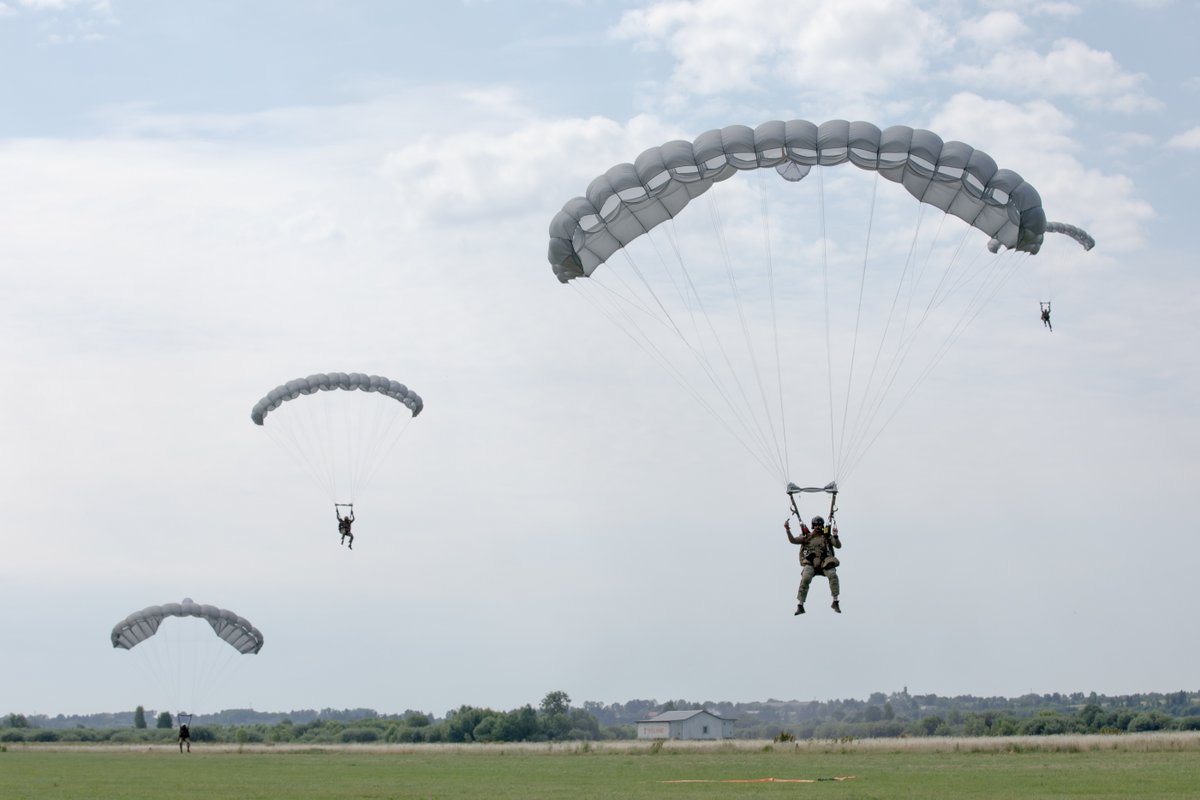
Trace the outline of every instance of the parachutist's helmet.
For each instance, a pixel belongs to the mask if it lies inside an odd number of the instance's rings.
[[[811,523],[812,527],[817,528],[824,528],[824,519],[820,516],[816,516],[812,518]]]

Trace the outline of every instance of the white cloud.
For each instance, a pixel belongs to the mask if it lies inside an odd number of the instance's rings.
[[[1028,33],[1028,29],[1020,15],[1010,11],[993,11],[980,18],[967,20],[959,27],[960,36],[987,47],[996,47],[1023,37]]]
[[[85,11],[100,15],[106,15],[112,12],[111,3],[106,0],[16,0],[20,6],[35,12],[56,12],[74,8],[79,8]]]
[[[1046,17],[1065,18],[1076,16],[1080,14],[1082,10],[1078,3],[1054,0],[984,0],[983,5],[997,8],[1026,17],[1042,16]]]
[[[1159,104],[1147,91],[1147,76],[1125,70],[1110,52],[1097,50],[1076,39],[1059,38],[1046,49],[1047,26],[1034,27],[1034,17],[1060,19],[1079,10],[1072,4],[1016,3],[966,17],[960,7],[948,8],[907,0],[872,0],[851,6],[835,0],[785,4],[762,0],[671,0],[624,13],[611,34],[650,51],[665,53],[673,62],[669,78],[657,90],[656,103],[667,109],[683,109],[698,99],[731,102],[768,94],[801,103],[806,108],[825,107],[837,115],[872,102],[891,102],[898,95],[908,99],[909,108],[919,104],[947,78],[982,95],[1076,99],[1094,108],[1131,112],[1157,108]]]
[[[934,117],[932,127],[944,136],[958,138],[976,145],[994,157],[1000,166],[1016,170],[1038,189],[1049,219],[1083,227],[1104,244],[1104,252],[1128,251],[1141,245],[1145,239],[1144,224],[1154,216],[1151,206],[1138,196],[1135,185],[1129,176],[1117,173],[1106,173],[1084,163],[1079,159],[1081,147],[1073,136],[1074,124],[1070,117],[1049,103],[1041,100],[1020,104],[986,99],[975,94],[963,93],[952,98]]]
[[[1110,53],[1093,49],[1084,43],[1073,39],[1058,39],[1045,56],[1029,48],[999,51],[983,66],[961,65],[952,70],[953,79],[978,91],[1014,91],[1038,97],[1076,97],[1093,107],[1126,112],[1133,112],[1157,108],[1160,104],[1144,91],[1146,75],[1126,72]]]
[[[16,4],[0,2],[0,17],[13,17],[23,14],[31,18],[40,19],[37,35],[47,44],[56,46],[103,40],[119,22],[109,0],[16,0]]]
[[[458,220],[474,218],[483,213],[505,217],[534,213],[549,219],[567,199],[582,192],[589,181],[612,165],[631,159],[643,150],[680,134],[651,116],[636,117],[625,125],[603,117],[557,120],[544,119],[509,95],[491,94],[459,95],[455,104],[477,120],[473,126],[443,124],[408,143],[391,149],[383,160],[383,173],[392,181],[403,203],[412,211],[408,224],[420,225],[430,217]],[[549,185],[558,194],[545,192]]]
[[[1172,137],[1168,142],[1168,146],[1179,149],[1200,150],[1200,127],[1195,127],[1185,132]]]
[[[668,96],[678,99],[740,90],[765,91],[782,85],[806,94],[858,95],[882,92],[898,84],[921,79],[933,57],[948,46],[948,33],[938,17],[907,1],[869,0],[851,7],[836,0],[782,4],[768,0],[702,0],[660,3],[624,14],[613,32],[616,37],[631,40],[643,47],[668,52],[675,60]]]

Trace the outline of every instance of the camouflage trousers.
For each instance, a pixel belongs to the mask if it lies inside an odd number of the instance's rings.
[[[817,573],[814,567],[805,564],[802,571],[802,575],[797,596],[800,605],[805,602],[812,579]],[[839,595],[840,585],[836,570],[836,568],[831,567],[823,570],[823,575],[828,579],[831,595],[835,600]]]

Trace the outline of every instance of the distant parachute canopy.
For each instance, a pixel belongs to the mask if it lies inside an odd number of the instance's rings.
[[[424,405],[422,398],[402,383],[380,375],[335,372],[315,374],[289,381],[273,389],[253,406],[250,418],[297,463],[303,466],[333,503],[353,503],[381,469],[412,420],[422,412]],[[270,425],[265,425],[265,418],[277,410]]]
[[[1038,192],[1016,172],[999,168],[988,154],[961,142],[944,140],[927,130],[896,125],[882,130],[869,122],[833,120],[818,125],[804,120],[771,121],[754,128],[738,125],[708,131],[692,142],[676,140],[644,151],[633,163],[618,164],[591,182],[584,196],[569,200],[551,222],[548,258],[560,282],[590,275],[615,252],[658,225],[676,216],[690,201],[737,172],[772,167],[787,181],[801,181],[813,166],[831,166],[847,162],[903,185],[913,197],[959,218],[990,236],[994,251],[1001,247],[1036,254],[1047,231],[1069,234],[1088,249],[1092,238],[1075,227],[1047,222]]]
[[[231,611],[208,605],[198,604],[186,597],[181,603],[170,603],[158,606],[150,606],[128,616],[113,627],[110,637],[114,648],[131,649],[156,634],[163,621],[168,617],[198,617],[208,622],[217,636],[242,654],[257,654],[263,645],[263,635],[249,621]]]
[[[357,373],[323,373],[293,380],[274,388],[253,407],[251,417],[255,424],[263,425],[266,416],[285,402],[320,391],[333,391],[337,390],[375,392],[396,400],[408,408],[414,417],[420,413],[423,407],[422,399],[403,384],[382,376]]]

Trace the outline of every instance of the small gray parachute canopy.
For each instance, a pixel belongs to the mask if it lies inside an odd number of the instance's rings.
[[[645,151],[632,163],[617,164],[591,182],[584,196],[569,200],[551,222],[548,258],[560,283],[589,275],[613,254],[638,237],[680,213],[690,201],[740,171],[772,167],[786,180],[796,182],[808,175],[812,166],[831,166],[847,162],[901,184],[915,198],[959,218],[990,236],[993,253],[1001,247],[1036,254],[1047,232],[1065,233],[1089,249],[1094,242],[1085,232],[1073,226],[1047,222],[1038,191],[1016,172],[1000,168],[988,154],[962,142],[947,141],[927,130],[898,125],[881,130],[869,122],[833,120],[818,125],[804,120],[770,121],[753,128],[738,125],[707,131],[692,142],[672,141]]]
[[[186,597],[181,603],[169,603],[158,606],[150,606],[128,616],[113,627],[110,637],[114,648],[131,649],[154,635],[166,617],[199,617],[209,623],[218,637],[242,654],[257,654],[263,645],[263,635],[249,621],[233,612],[210,605],[198,604]]]
[[[267,415],[285,402],[321,391],[333,391],[337,390],[375,392],[400,402],[410,410],[414,418],[423,410],[423,402],[420,396],[410,390],[403,384],[382,376],[357,373],[322,373],[292,380],[272,390],[254,405],[251,414],[252,422],[262,426]]]

